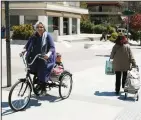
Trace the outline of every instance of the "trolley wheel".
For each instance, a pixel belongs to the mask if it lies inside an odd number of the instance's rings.
[[[127,93],[126,92],[124,98],[126,101],[127,97]]]
[[[21,80],[17,82],[12,86],[12,87],[9,93],[8,100],[9,105],[12,110],[15,111],[15,112],[24,110],[29,103],[31,95],[32,88],[31,87],[31,86],[29,82],[25,80],[26,81],[21,81]],[[17,100],[12,100],[12,96],[15,96],[16,94],[17,93],[17,95],[19,99],[18,100],[16,99]],[[24,95],[25,93],[26,95],[26,90],[29,90],[27,96],[26,96],[22,99],[19,98],[19,97],[23,97]],[[20,86],[17,88],[16,88],[19,84]],[[12,92],[16,92],[16,93],[14,93]],[[19,87],[19,91],[18,89]]]
[[[69,72],[66,72],[62,73],[62,74],[59,79],[60,80],[59,89],[59,94],[62,99],[65,99],[69,97],[71,93],[73,81],[72,80],[72,76]],[[66,82],[68,83],[65,83]]]
[[[137,98],[136,101],[139,101],[139,94],[137,94]]]

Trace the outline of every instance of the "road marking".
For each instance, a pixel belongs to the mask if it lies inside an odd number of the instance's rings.
[[[63,41],[60,43],[63,43],[67,48],[71,48],[73,46],[71,45],[67,42]]]

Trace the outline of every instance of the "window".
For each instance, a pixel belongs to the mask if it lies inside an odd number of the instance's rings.
[[[76,18],[72,18],[72,34],[77,34],[77,19]]]
[[[99,6],[99,12],[102,12],[102,6]]]
[[[38,20],[38,16],[24,16],[24,23],[26,24],[30,24],[35,25],[35,24]]]
[[[59,21],[59,18],[58,17],[54,17],[48,16],[48,30],[49,32],[53,32],[54,30],[58,30],[59,29],[58,25]]]
[[[17,15],[10,15],[10,28],[11,30],[13,26],[18,25],[19,25],[19,16]]]

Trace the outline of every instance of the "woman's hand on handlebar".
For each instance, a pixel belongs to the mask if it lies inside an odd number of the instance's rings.
[[[19,55],[20,55],[20,57],[25,54],[26,50],[22,51]]]
[[[43,58],[46,60],[48,60],[49,57],[46,55],[45,54]]]

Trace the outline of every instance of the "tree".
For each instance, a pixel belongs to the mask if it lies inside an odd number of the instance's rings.
[[[86,2],[82,2],[81,0],[80,4],[80,8],[82,8],[86,9],[87,7],[87,3]]]
[[[137,14],[135,15],[130,17],[130,26],[131,28],[136,30],[139,31],[141,30],[141,14]]]
[[[139,33],[137,34],[139,39],[140,39],[140,46],[141,44],[141,14],[137,14],[133,16],[131,16],[130,21],[130,27],[136,31]]]
[[[81,17],[81,21],[90,21],[90,16],[88,15],[83,15],[82,13]],[[87,9],[87,3],[85,2],[80,2],[80,8]]]

